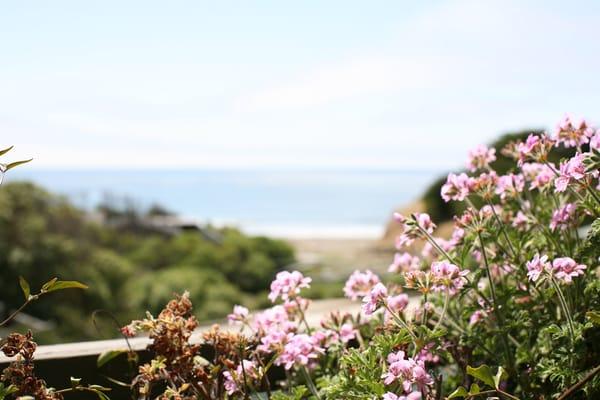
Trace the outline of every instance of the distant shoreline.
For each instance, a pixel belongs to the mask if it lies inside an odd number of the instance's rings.
[[[290,224],[280,225],[241,225],[235,226],[246,234],[257,236],[265,236],[290,240],[310,240],[314,239],[327,240],[353,239],[368,240],[377,240],[384,236],[385,229],[385,223],[375,225],[307,225]]]

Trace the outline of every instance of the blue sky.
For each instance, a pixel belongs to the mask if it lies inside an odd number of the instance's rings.
[[[248,1],[214,2],[188,1],[5,1],[0,7],[0,131],[5,145],[16,144],[15,157],[35,156],[37,167],[137,167],[308,167],[413,168],[460,166],[468,147],[491,140],[502,131],[531,127],[551,127],[566,111],[600,124],[600,2],[417,1]]]

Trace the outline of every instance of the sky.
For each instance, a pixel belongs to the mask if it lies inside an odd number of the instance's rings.
[[[16,145],[12,158],[34,157],[37,168],[287,168],[432,168],[460,166],[469,147],[490,141],[502,132],[527,128],[550,128],[567,112],[600,124],[600,2],[508,1],[128,1],[106,0],[100,1],[4,1],[0,6],[0,136],[4,146]]]

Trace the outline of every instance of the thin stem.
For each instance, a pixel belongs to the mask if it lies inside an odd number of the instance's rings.
[[[0,327],[3,326],[9,322],[13,319],[33,300],[38,298],[36,297],[30,297],[32,298],[27,299],[25,303],[23,303],[20,307],[7,317],[4,321],[0,322]]]
[[[557,400],[563,400],[568,398],[582,387],[599,373],[600,373],[600,365],[592,370],[581,380],[571,387],[569,388],[560,395]]]
[[[450,295],[450,291],[448,287],[446,287],[446,294],[443,307],[442,312],[438,320],[438,321],[434,327],[433,331],[437,330],[440,325],[444,319],[447,311]]]
[[[491,275],[490,269],[484,242],[480,232],[478,230],[477,234],[479,239],[487,275],[490,286],[490,290],[492,295],[493,305],[493,309],[498,321],[499,326],[502,331],[504,328],[504,321],[502,315],[499,310],[499,306],[497,297],[496,292],[495,284]],[[511,369],[513,369],[513,360],[512,355],[509,348],[505,332],[502,332],[501,338],[505,351],[508,364]]]
[[[454,264],[456,264],[455,260],[443,249],[442,249],[433,237],[423,228],[417,223],[416,224],[416,225],[420,231],[424,234],[428,241],[449,261]]]
[[[386,309],[399,324],[408,331],[411,336],[415,342],[419,339],[418,338],[412,331],[406,323],[406,322],[401,319],[388,305],[388,304],[384,302],[384,306]]]
[[[509,238],[504,225],[505,225],[501,220],[498,215],[495,209],[493,204],[490,202],[488,202],[492,210],[493,215],[494,215],[497,222],[504,237],[507,242],[509,248],[510,248],[514,260],[520,261],[510,239]]]
[[[312,394],[318,400],[320,400],[320,395],[319,397],[318,391],[307,370],[305,366],[302,366],[300,369],[307,383],[309,390]]]
[[[570,331],[572,345],[574,345],[575,338],[575,334],[573,322],[572,317],[565,298],[563,293],[553,276],[550,276],[550,279],[556,291],[559,298],[560,303],[566,318],[568,322],[569,331]]]

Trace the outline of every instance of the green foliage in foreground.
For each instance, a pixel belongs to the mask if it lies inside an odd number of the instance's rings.
[[[91,221],[87,215],[66,200],[30,183],[12,183],[3,185],[0,195],[0,268],[3,274],[0,283],[5,314],[21,305],[24,297],[18,284],[19,276],[23,276],[33,288],[38,288],[51,277],[77,280],[86,283],[90,288],[85,291],[69,291],[53,294],[53,301],[33,303],[26,311],[30,315],[57,324],[54,329],[35,334],[40,343],[46,342],[95,338],[100,336],[92,322],[92,312],[99,309],[109,312],[97,314],[101,335],[114,336],[115,327],[106,316],[113,313],[120,324],[147,311],[157,312],[173,293],[188,289],[192,292],[197,316],[201,319],[223,318],[236,302],[261,307],[272,276],[294,261],[293,250],[283,242],[261,237],[249,237],[233,229],[211,230],[214,236],[213,241],[196,231],[168,235],[155,230],[111,227]]]

